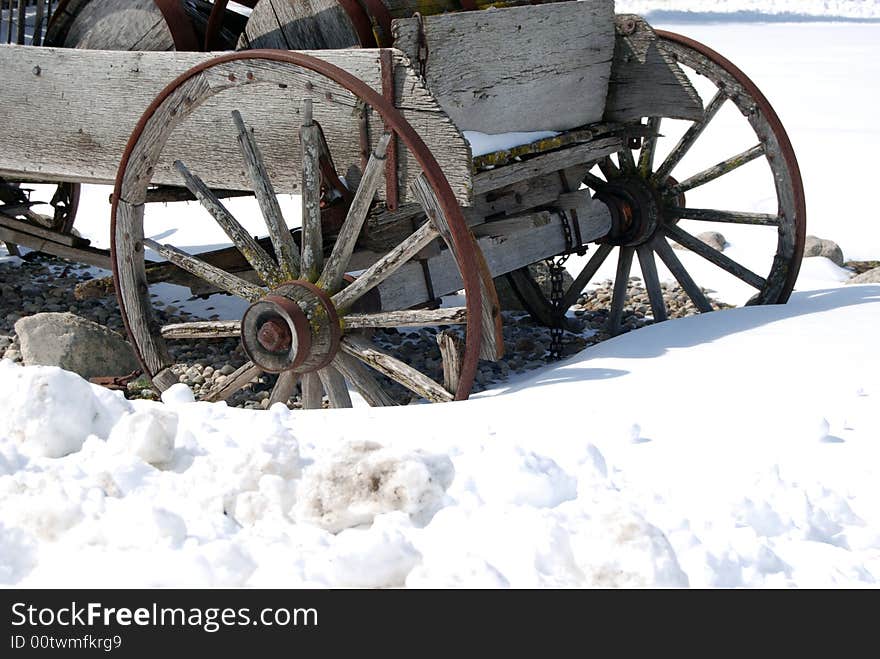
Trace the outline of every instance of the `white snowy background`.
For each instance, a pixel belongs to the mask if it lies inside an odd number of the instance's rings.
[[[880,574],[880,285],[843,286],[848,274],[823,257],[805,259],[797,291],[786,306],[743,308],[669,322],[632,332],[462,403],[292,413],[280,404],[263,413],[229,408],[224,404],[195,403],[182,384],[167,392],[164,403],[130,402],[62,370],[0,362],[0,584],[24,586],[469,586],[473,587],[618,586],[875,587]],[[880,223],[875,198],[880,25],[845,23],[690,23],[658,25],[710,44],[752,76],[776,107],[792,139],[804,173],[810,233],[839,242],[847,259],[880,259]],[[214,243],[197,208],[180,205],[152,232],[176,231],[176,245],[203,247]],[[773,9],[830,16],[880,17],[876,2],[773,2]],[[106,188],[87,188],[79,228],[99,245],[107,244]],[[618,11],[676,7],[704,11],[764,8],[759,2],[633,2],[618,2]],[[766,246],[731,232],[727,254],[746,263],[766,257]],[[722,278],[707,283],[725,300],[741,303],[744,290]],[[713,191],[716,208],[736,208],[743,191],[734,187]],[[723,124],[707,157],[714,162],[730,153]],[[700,263],[685,261],[702,284]]]

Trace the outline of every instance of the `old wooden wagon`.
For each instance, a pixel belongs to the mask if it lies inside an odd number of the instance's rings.
[[[349,385],[375,406],[393,403],[382,384],[387,377],[430,402],[463,399],[470,393],[479,359],[497,359],[502,352],[501,317],[493,279],[505,274],[532,314],[560,332],[566,312],[606,260],[617,258],[608,322],[611,332],[620,327],[633,260],[637,256],[655,322],[668,317],[654,258],[659,257],[700,312],[714,307],[672,248],[672,241],[754,288],[753,304],[784,303],[792,291],[803,251],[806,210],[797,162],[783,127],[765,97],[739,69],[714,51],[682,36],[656,31],[637,15],[614,15],[613,0],[534,4],[525,0],[263,0],[246,3],[253,12],[231,11],[236,3],[183,0],[68,0],[55,8],[40,46],[0,46],[4,88],[0,101],[0,175],[8,182],[49,182],[71,191],[80,183],[114,183],[109,254],[71,233],[73,213],[45,222],[26,200],[5,198],[0,209],[0,240],[113,269],[113,287],[136,355],[159,391],[177,382],[167,342],[238,336],[250,360],[205,398],[223,400],[262,373],[279,373],[270,400],[286,401],[299,390],[304,408],[319,407],[325,392],[332,406],[350,406]],[[150,237],[144,222],[175,200],[199,200],[228,236],[233,246],[195,255]],[[159,325],[154,319],[149,285],[166,281],[185,284],[198,294],[221,292],[242,298],[250,304],[241,318]],[[691,191],[760,159],[774,199],[774,212],[694,207],[686,200]],[[373,328],[460,326],[464,340],[441,331],[442,383],[371,343]],[[686,177],[672,175],[722,107],[739,111],[748,136],[747,149]],[[681,220],[744,225],[772,237],[764,269],[747,268],[682,228]],[[588,250],[589,259],[571,286],[562,291],[558,266],[550,294],[538,287],[526,265]],[[252,237],[224,205],[224,197],[254,194],[265,222],[265,237]],[[465,131],[493,134],[529,133],[525,142],[474,156]],[[275,196],[284,193],[301,195],[301,225],[291,229]],[[667,121],[686,122],[686,129],[661,150]],[[464,306],[440,306],[440,297],[462,290]],[[693,83],[698,76],[710,89],[705,104]]]

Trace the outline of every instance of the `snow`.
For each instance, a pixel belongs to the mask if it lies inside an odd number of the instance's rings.
[[[741,308],[652,326],[606,342],[567,361],[462,404],[294,413],[277,404],[266,413],[192,401],[176,392],[163,403],[124,400],[61,370],[2,363],[2,383],[14,383],[28,400],[37,384],[65,398],[64,447],[80,446],[63,457],[47,457],[33,420],[62,427],[55,409],[20,415],[21,400],[0,396],[0,543],[4,548],[0,580],[22,586],[133,585],[412,586],[546,587],[565,586],[872,586],[880,576],[880,359],[872,329],[880,318],[880,286],[861,285],[797,293],[786,306]],[[70,417],[77,406],[90,412]]]
[[[756,20],[782,15],[788,18],[880,19],[880,3],[876,0],[775,0],[771,2],[767,0],[615,0],[615,10],[619,13],[635,13],[648,17],[659,12],[674,14],[677,18],[684,14],[690,13],[696,19],[711,17],[718,19],[730,18]]]
[[[0,363],[0,584],[24,587],[244,586],[281,587],[876,587],[880,574],[880,362],[875,331],[880,315],[880,285],[843,286],[848,274],[825,258],[806,258],[793,299],[785,306],[747,307],[662,323],[610,340],[563,362],[509,381],[463,403],[299,412],[277,405],[262,413],[195,401],[186,386],[173,386],[160,402],[130,401],[58,369]],[[870,195],[875,123],[878,26],[855,24],[692,25],[664,26],[709,43],[748,72],[773,101],[796,146],[806,184],[811,233],[838,241],[847,259],[880,259],[880,227]],[[148,236],[171,235],[177,245],[207,249],[227,242],[196,204],[172,204],[148,226]],[[106,246],[106,188],[86,188],[82,231]],[[710,191],[715,203],[760,210],[763,198],[746,180]],[[765,243],[724,226],[728,255],[747,264],[767,256]],[[711,152],[693,154],[692,171],[732,150],[735,137],[721,116]],[[711,282],[724,300],[741,302],[746,291],[722,280]],[[235,215],[258,232],[257,215],[242,200]],[[188,305],[185,289],[167,289],[162,297]],[[709,273],[678,251],[698,280]],[[829,107],[827,98],[848,98],[844,113]],[[220,312],[224,297],[197,302]],[[297,218],[297,198],[290,198],[286,216]],[[810,70],[809,81],[794,71]]]

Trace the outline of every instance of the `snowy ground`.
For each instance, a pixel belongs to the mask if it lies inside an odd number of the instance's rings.
[[[187,392],[175,388],[164,404],[126,401],[60,370],[0,364],[0,583],[24,586],[228,585],[281,586],[863,586],[880,581],[880,354],[876,343],[880,286],[841,286],[845,274],[825,259],[807,259],[793,300],[784,307],[744,308],[664,323],[611,340],[562,363],[461,404],[293,413],[280,406],[262,413],[188,401]],[[880,27],[873,25],[699,25],[663,26],[707,42],[738,64],[763,88],[783,119],[799,156],[807,190],[810,233],[838,241],[849,259],[880,259],[880,224],[870,196],[878,132],[874,118]],[[154,235],[173,233],[177,246],[213,245],[198,208],[180,206],[147,231]],[[99,244],[106,244],[106,189],[90,188],[85,199],[84,231]],[[725,230],[733,257],[748,262],[766,255],[760,241]],[[694,155],[693,169],[733,153],[722,122],[711,153]],[[748,185],[711,191],[718,206],[739,209]],[[737,287],[709,281],[723,298],[737,303]],[[846,98],[843,111],[829,101]]]

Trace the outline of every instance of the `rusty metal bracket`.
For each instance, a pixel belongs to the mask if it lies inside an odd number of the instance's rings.
[[[399,193],[398,184],[398,165],[396,136],[386,121],[385,131],[392,133],[386,153],[385,172],[386,194],[386,205],[391,212],[398,208]],[[394,83],[394,67],[391,49],[381,49],[380,54],[380,60],[382,87],[382,94],[387,103],[392,107],[396,107]]]

